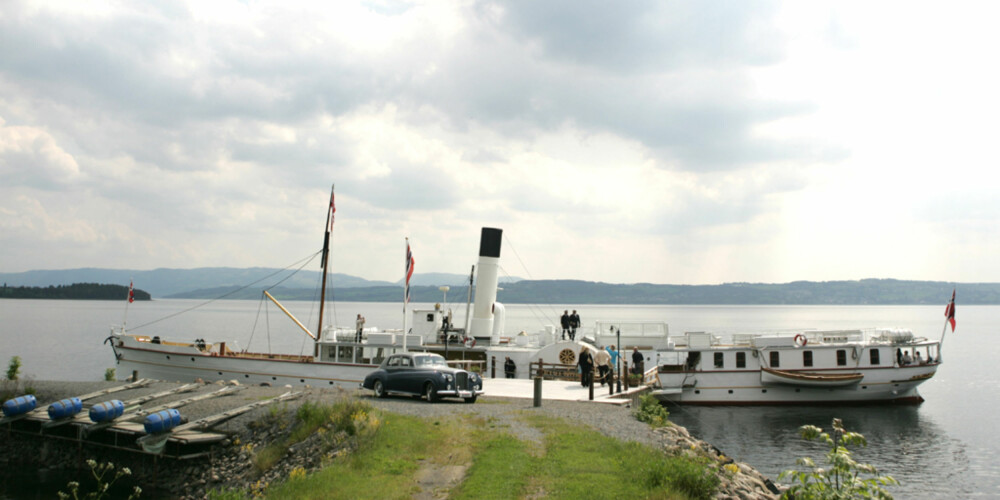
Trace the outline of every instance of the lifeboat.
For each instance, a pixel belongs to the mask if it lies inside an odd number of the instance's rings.
[[[841,387],[853,385],[859,383],[864,377],[862,373],[839,374],[823,374],[808,372],[796,372],[779,370],[763,367],[761,369],[761,382],[767,384],[779,384],[809,387]]]

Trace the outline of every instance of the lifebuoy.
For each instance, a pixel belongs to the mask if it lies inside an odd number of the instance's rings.
[[[467,338],[465,343],[466,347],[470,348],[475,347],[476,343],[476,339],[474,338]]]
[[[807,340],[805,336],[802,334],[798,334],[794,336],[793,340],[796,347],[803,347],[807,344]]]

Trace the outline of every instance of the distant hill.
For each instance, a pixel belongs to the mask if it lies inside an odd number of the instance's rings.
[[[280,286],[289,289],[313,289],[318,287],[321,279],[321,271],[304,270],[290,276],[291,271],[272,268],[222,268],[217,268],[130,270],[87,268],[60,270],[36,270],[18,273],[0,273],[0,283],[5,283],[9,286],[54,286],[85,282],[98,283],[116,283],[127,285],[130,281],[156,297],[181,297],[202,296],[205,290],[234,289],[247,286],[259,281],[254,297],[258,297],[260,288],[273,286],[280,282]],[[468,275],[441,273],[416,273],[411,279],[411,286],[427,286],[435,288],[442,285],[460,285],[468,282]],[[341,273],[330,273],[330,284],[334,289],[381,287],[394,286],[392,282],[366,279]],[[521,278],[500,278],[504,283]],[[402,286],[402,278],[394,284]]]
[[[499,301],[509,303],[565,304],[798,304],[806,305],[905,304],[944,304],[950,297],[951,289],[958,287],[958,304],[1000,304],[1000,283],[960,283],[875,279],[819,282],[802,281],[780,284],[752,283],[729,283],[712,285],[630,284],[614,284],[576,280],[527,280],[511,277],[502,280]],[[8,286],[29,286],[44,287],[84,283],[133,283],[155,297],[257,299],[265,287],[282,300],[318,300],[319,271],[301,271],[289,277],[290,272],[271,268],[228,268],[160,269],[145,271],[86,268],[82,269],[35,271],[19,273],[0,273],[0,281]],[[402,282],[372,281],[336,272],[331,275],[330,293],[336,301],[397,302],[402,298]],[[417,302],[440,302],[443,296],[438,286],[449,285],[448,299],[452,302],[463,302],[468,295],[468,275],[444,273],[414,274],[411,283],[411,300]]]
[[[813,282],[802,281],[783,284],[730,283],[717,285],[613,284],[573,280],[526,280],[503,284],[497,300],[504,303],[557,304],[646,304],[667,305],[671,304],[742,305],[794,304],[803,305],[843,305],[946,304],[954,287],[958,289],[958,304],[1000,304],[1000,283],[968,283],[958,284],[942,282],[867,279],[856,281]],[[364,302],[401,302],[402,287],[391,286],[334,288],[331,292],[334,300]],[[411,286],[411,300],[415,302],[440,302],[444,294],[435,286]],[[270,292],[281,300],[318,300],[313,290],[289,289],[274,289]],[[174,296],[178,298],[213,298],[232,290],[212,289]],[[451,286],[447,296],[451,302],[463,302],[468,296],[468,286]],[[260,289],[248,289],[226,298],[260,298]]]
[[[120,300],[125,301],[128,297],[129,287],[109,284],[85,283],[78,283],[70,285],[63,285],[43,287],[28,287],[22,286],[14,287],[6,286],[0,287],[0,298],[15,299],[62,299],[85,300]],[[133,289],[133,299],[139,301],[147,301],[151,299],[150,294],[142,290]]]

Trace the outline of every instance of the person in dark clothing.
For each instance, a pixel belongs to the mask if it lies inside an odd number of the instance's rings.
[[[589,350],[585,347],[583,347],[580,352],[578,358],[578,364],[581,375],[581,382],[584,387],[590,386],[592,380],[594,363],[593,358]]]
[[[506,378],[511,379],[515,378],[516,369],[516,365],[512,359],[508,355],[504,363],[504,370]]]
[[[560,321],[562,329],[562,340],[565,340],[569,332],[570,328],[570,318],[568,310],[564,310],[564,314],[561,316]]]
[[[580,324],[580,318],[575,309],[569,318],[570,334],[570,340],[575,340],[575,336],[577,328],[579,328]]]
[[[637,347],[634,347],[632,355],[633,369],[633,373],[638,374],[644,373],[644,358],[642,354],[638,351]]]

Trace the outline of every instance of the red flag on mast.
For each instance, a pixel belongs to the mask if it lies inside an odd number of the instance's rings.
[[[955,291],[953,288],[953,293],[950,303],[946,306],[945,315],[946,319],[950,322],[952,330],[954,331],[956,327],[955,312]]]
[[[405,303],[408,304],[410,297],[409,291],[410,287],[409,283],[414,270],[415,260],[412,255],[412,253],[409,244],[407,240],[406,261],[406,268],[405,291]]]
[[[128,302],[133,304],[134,300],[134,294],[133,283],[130,279],[130,284],[128,294]]]

